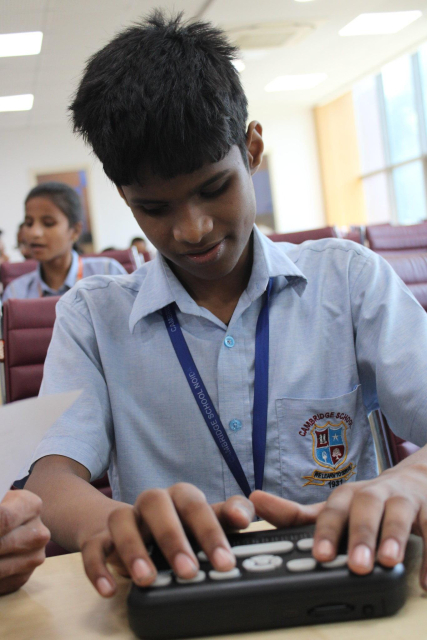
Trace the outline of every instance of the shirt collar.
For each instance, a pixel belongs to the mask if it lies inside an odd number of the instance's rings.
[[[200,308],[188,293],[173,272],[164,257],[158,252],[154,260],[148,263],[146,275],[135,299],[129,319],[129,327],[131,334],[137,322],[148,315],[161,309],[174,301],[182,312],[200,316]],[[273,291],[279,291],[288,286],[292,286],[301,297],[307,283],[307,279],[286,254],[279,243],[274,243],[265,236],[254,225],[254,253],[252,273],[245,293],[252,302],[265,291],[270,278],[275,278],[275,283]]]
[[[41,263],[38,263],[37,270],[37,276],[38,284],[42,291],[52,295],[72,288],[76,282],[78,269],[78,265],[79,257],[76,251],[72,250],[72,261],[68,272],[66,278],[64,282],[58,290],[54,290],[48,286],[42,277],[41,267]]]

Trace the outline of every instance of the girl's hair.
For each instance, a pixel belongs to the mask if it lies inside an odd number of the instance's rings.
[[[83,221],[83,209],[81,201],[77,193],[74,189],[63,183],[53,181],[40,184],[33,188],[28,194],[25,200],[25,204],[34,197],[45,197],[54,203],[62,212],[67,217],[70,228]]]

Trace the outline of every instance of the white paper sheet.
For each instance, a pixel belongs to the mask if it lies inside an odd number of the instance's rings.
[[[47,431],[54,423],[73,403],[81,395],[81,390],[28,399],[0,406],[0,499],[1,501],[14,481],[26,475],[22,470],[27,470],[30,464],[33,453]]]

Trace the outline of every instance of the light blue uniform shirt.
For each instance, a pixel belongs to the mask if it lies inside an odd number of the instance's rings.
[[[277,495],[305,503],[326,499],[336,484],[372,478],[378,473],[367,414],[380,405],[395,432],[421,446],[427,442],[427,315],[386,261],[358,244],[338,239],[313,240],[300,245],[272,242],[255,228],[253,273],[227,326],[209,311],[197,306],[160,255],[129,276],[98,276],[82,280],[57,303],[57,320],[45,365],[41,394],[83,389],[81,397],[50,430],[35,453],[34,460],[53,453],[69,457],[87,467],[93,480],[108,471],[115,499],[133,503],[140,492],[151,487],[167,487],[182,480],[197,485],[212,503],[241,493],[203,419],[173,349],[160,310],[175,300],[182,331],[204,382],[243,467],[251,488],[254,484],[252,437],[255,329],[268,279],[274,277],[270,306],[269,401],[264,489]]]
[[[2,299],[3,302],[10,298],[28,299],[40,297],[40,290],[43,296],[55,296],[62,295],[72,288],[76,283],[78,272],[78,254],[73,249],[72,254],[72,262],[66,278],[59,290],[54,290],[45,283],[42,277],[40,263],[36,270],[21,276],[12,281],[5,289]],[[118,275],[127,273],[123,266],[115,260],[107,257],[86,257],[82,256],[83,270],[83,278],[94,275],[102,274],[109,275]]]

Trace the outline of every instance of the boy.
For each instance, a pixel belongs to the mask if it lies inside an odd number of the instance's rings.
[[[262,125],[252,121],[246,128],[247,102],[232,60],[236,53],[220,31],[205,23],[185,24],[156,12],[147,22],[124,31],[90,60],[71,108],[75,128],[92,147],[148,239],[159,251],[157,258],[129,276],[84,279],[58,302],[56,326],[46,362],[42,394],[83,387],[81,399],[57,422],[38,449],[28,487],[43,498],[45,520],[56,541],[71,549],[81,549],[88,577],[103,596],[113,595],[116,586],[106,562],[114,563],[141,585],[151,584],[156,574],[143,542],[152,534],[178,576],[190,579],[197,573],[197,560],[188,544],[184,526],[196,536],[216,569],[230,571],[235,564],[222,527],[243,528],[257,514],[281,527],[317,521],[313,554],[320,562],[333,559],[342,529],[349,523],[349,567],[359,574],[371,571],[380,523],[382,528],[378,559],[389,567],[401,561],[412,525],[427,539],[427,448],[378,477],[374,451],[366,414],[380,405],[396,433],[422,446],[426,443],[427,316],[385,261],[358,245],[333,239],[297,245],[271,243],[254,226],[256,208],[251,176],[262,161]],[[87,484],[108,469],[115,503]],[[421,571],[421,583],[427,587],[427,559]]]

